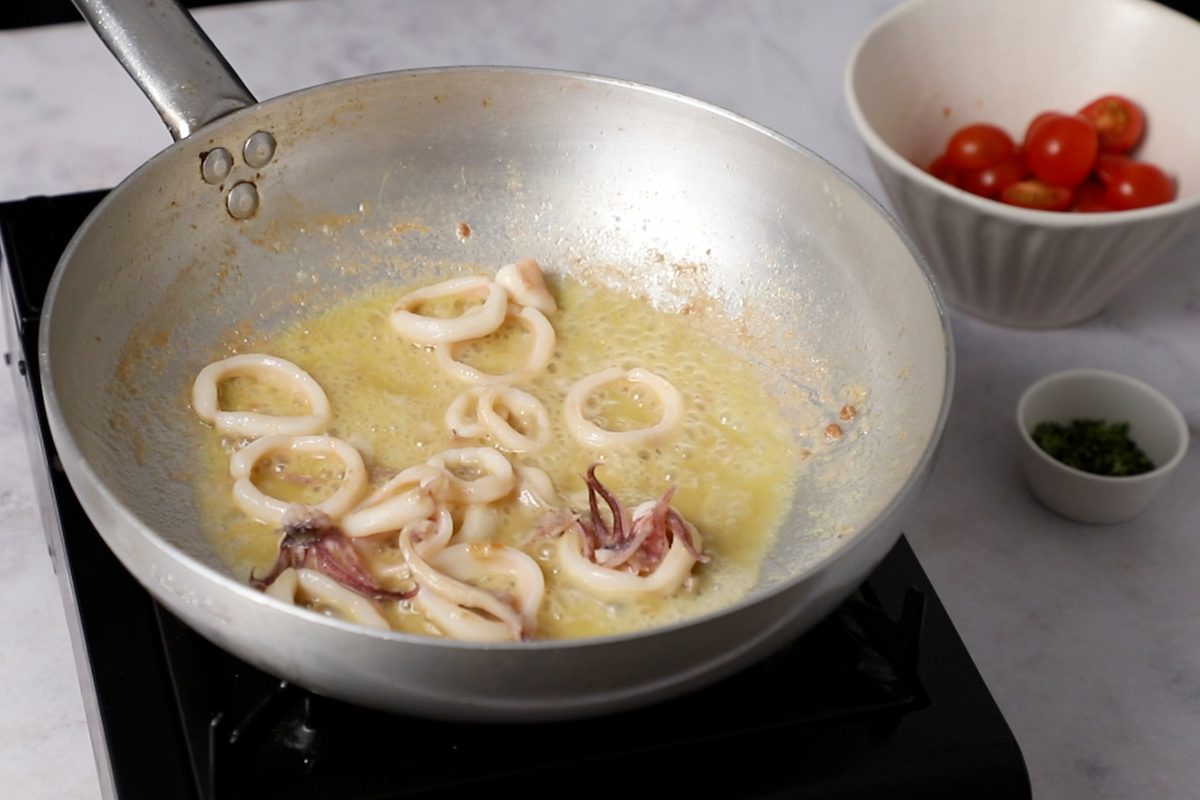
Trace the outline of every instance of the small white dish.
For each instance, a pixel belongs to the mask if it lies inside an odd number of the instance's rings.
[[[1046,506],[1068,518],[1085,523],[1106,525],[1127,521],[1142,512],[1167,482],[1174,468],[1182,461],[1189,444],[1188,426],[1180,410],[1165,396],[1151,386],[1119,373],[1097,369],[1075,369],[1052,374],[1032,384],[1022,395],[1017,405],[1016,419],[1022,445],[1022,465],[1029,488]],[[1077,418],[1129,423],[1129,435],[1156,467],[1151,471],[1136,476],[1112,477],[1085,472],[1053,459],[1034,442],[1031,432],[1042,422],[1055,422],[1066,425]]]

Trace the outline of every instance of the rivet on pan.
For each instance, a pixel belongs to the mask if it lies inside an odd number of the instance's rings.
[[[243,150],[244,161],[250,166],[257,169],[269,163],[275,153],[276,143],[272,135],[264,131],[258,131],[250,136],[246,141]]]
[[[229,174],[232,168],[234,160],[229,151],[221,147],[217,147],[204,155],[201,167],[202,177],[207,183],[215,185],[221,183]]]
[[[240,182],[231,189],[227,197],[227,208],[229,213],[234,219],[243,220],[253,216],[259,206],[259,197],[255,184],[248,182]]]

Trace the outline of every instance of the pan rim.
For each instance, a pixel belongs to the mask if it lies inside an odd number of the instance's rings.
[[[792,139],[742,115],[698,98],[634,81],[582,72],[531,67],[467,66],[425,67],[352,77],[292,91],[248,106],[203,126],[186,139],[172,143],[139,166],[105,196],[72,237],[59,260],[48,287],[39,326],[38,361],[43,396],[52,437],[73,486],[80,480],[131,530],[201,581],[278,612],[344,632],[385,641],[456,650],[499,652],[531,652],[585,649],[658,636],[703,625],[714,619],[734,615],[768,600],[838,563],[876,539],[887,538],[889,550],[903,531],[884,529],[912,499],[927,476],[947,423],[955,379],[955,352],[949,314],[941,292],[926,261],[895,217],[854,179],[820,155]],[[519,74],[538,79],[565,79],[637,92],[696,109],[731,122],[770,139],[803,158],[813,160],[833,178],[840,181],[888,224],[910,255],[929,292],[943,337],[943,385],[938,414],[918,459],[901,486],[879,512],[832,550],[789,576],[725,606],[685,619],[629,632],[574,639],[558,639],[511,642],[472,642],[391,630],[382,631],[318,614],[267,596],[170,543],[113,494],[84,457],[66,419],[52,377],[53,360],[48,344],[56,319],[57,295],[75,253],[94,225],[106,216],[106,210],[157,164],[175,156],[180,148],[220,127],[259,116],[265,108],[302,95],[341,91],[357,84],[408,79],[429,74],[470,74]],[[97,524],[97,531],[111,550],[113,546]]]

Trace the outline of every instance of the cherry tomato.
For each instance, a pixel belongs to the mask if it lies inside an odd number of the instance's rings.
[[[948,143],[946,154],[951,164],[962,170],[980,169],[994,165],[1011,157],[1015,151],[1015,144],[1009,135],[1001,128],[988,124],[973,124],[960,129],[953,134]]]
[[[928,171],[932,176],[952,185],[959,186],[959,171],[951,164],[947,155],[943,153],[930,164]]]
[[[1084,106],[1076,115],[1047,110],[1032,118],[1018,146],[1002,128],[983,122],[962,127],[951,136],[945,152],[929,164],[928,171],[935,177],[973,194],[1030,209],[1094,212],[1131,209],[1172,201],[1176,192],[1173,180],[1156,166],[1134,161],[1129,154],[1141,142],[1146,122],[1140,107],[1128,98],[1116,94],[1102,96]]]
[[[1073,196],[1072,190],[1064,187],[1051,185],[1037,179],[1030,179],[1017,182],[1005,188],[1000,195],[1000,200],[1005,203],[1030,209],[1054,211],[1063,211],[1071,207]]]
[[[974,194],[994,199],[1008,186],[1026,177],[1027,171],[1025,164],[1020,156],[1014,155],[1001,162],[978,170],[964,170],[959,173],[959,187]]]
[[[1102,182],[1090,177],[1077,188],[1072,210],[1080,212],[1105,212],[1114,210],[1104,202],[1106,187]]]
[[[1034,117],[1027,128],[1022,146],[1022,153],[1028,150],[1031,139],[1037,129],[1045,122],[1059,115],[1058,112],[1045,111]]]
[[[1105,185],[1109,184],[1115,174],[1127,164],[1133,160],[1127,156],[1102,152],[1098,155],[1094,171],[1095,176]]]
[[[1141,139],[1144,128],[1144,116],[1138,105],[1127,98],[1117,95],[1107,95],[1093,101],[1080,110],[1079,114],[1090,120],[1098,132],[1100,151],[1108,153],[1124,154],[1131,151]]]
[[[1126,210],[1140,208],[1169,202],[1175,198],[1175,187],[1172,179],[1156,166],[1147,162],[1131,161],[1115,172],[1109,182],[1105,195],[1105,203],[1115,210]]]
[[[1074,188],[1092,172],[1098,152],[1098,137],[1095,127],[1085,118],[1078,115],[1055,114],[1032,125],[1025,149],[1025,157],[1031,172],[1042,181],[1059,187]]]

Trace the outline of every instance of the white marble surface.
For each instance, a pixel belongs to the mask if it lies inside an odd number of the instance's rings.
[[[1037,798],[1189,798],[1200,784],[1200,456],[1194,442],[1171,487],[1150,510],[1132,523],[1101,529],[1072,524],[1045,510],[1030,497],[1017,472],[1012,410],[1022,387],[1047,372],[1076,365],[1117,369],[1156,385],[1182,408],[1194,433],[1200,422],[1200,242],[1200,233],[1185,240],[1099,318],[1071,330],[1034,333],[1002,329],[954,314],[959,376],[941,455],[908,529],[911,540],[1024,750]],[[695,2],[479,0],[283,0],[252,5],[204,9],[197,17],[259,98],[335,78],[397,68],[468,63],[522,64],[604,73],[684,92],[740,112],[818,151],[877,196],[882,194],[852,127],[841,96],[842,71],[853,41],[893,0]],[[0,380],[0,510],[6,522],[0,569],[0,787],[10,797],[88,798],[100,793],[59,593],[44,543],[10,379]],[[0,200],[110,186],[169,141],[155,113],[88,29],[73,25],[0,34],[0,98],[4,135],[0,151]]]

